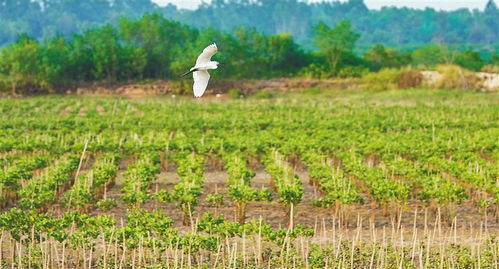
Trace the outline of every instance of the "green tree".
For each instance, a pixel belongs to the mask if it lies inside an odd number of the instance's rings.
[[[67,77],[76,81],[85,81],[92,80],[93,76],[91,70],[93,69],[92,52],[91,47],[88,43],[89,41],[86,36],[78,35],[73,35],[69,46],[68,65],[66,71]]]
[[[345,60],[345,57],[353,52],[355,46],[355,42],[359,39],[360,35],[352,30],[352,26],[348,20],[344,20],[331,29],[328,25],[323,22],[321,22],[314,27],[315,33],[314,43],[319,48],[319,52],[325,57],[330,69],[331,75],[336,76],[340,68],[341,63]]]
[[[84,35],[84,38],[87,39],[87,43],[90,47],[91,53],[91,57],[93,65],[92,72],[94,79],[100,80],[101,79],[106,79],[110,81],[115,81],[117,78],[120,65],[120,54],[121,50],[119,37],[116,29],[109,25],[102,28],[87,31]]]
[[[455,59],[455,52],[449,50],[447,47],[439,45],[427,45],[429,46],[424,46],[412,52],[412,61],[413,65],[417,66],[421,66],[430,67],[440,64],[450,64],[454,63]]]
[[[15,96],[19,87],[31,86],[35,85],[39,66],[39,54],[40,46],[38,42],[26,35],[22,35],[18,38],[17,42],[0,50],[0,73],[4,73],[8,84],[10,84],[11,94]]]
[[[485,10],[486,13],[490,13],[494,14],[495,13],[496,15],[499,10],[494,0],[489,0],[486,5]]]
[[[498,65],[499,67],[499,53],[496,53],[492,55],[491,58],[491,63],[494,65]]]
[[[364,58],[369,64],[372,70],[377,71],[383,68],[388,68],[399,67],[405,64],[404,56],[399,56],[396,50],[388,48],[381,44],[376,44],[378,45],[373,46],[364,54]]]
[[[147,54],[143,48],[137,48],[129,45],[122,48],[120,54],[120,62],[122,63],[119,69],[120,70],[119,75],[120,80],[132,79],[140,79],[144,78],[143,75],[143,71],[147,64]]]
[[[470,50],[465,51],[467,52],[462,53],[458,53],[456,57],[455,63],[465,68],[476,71],[480,71],[485,64],[486,64],[481,58],[478,53]]]
[[[168,20],[158,13],[144,15],[140,20],[121,19],[119,24],[120,34],[125,42],[135,47],[142,47],[146,55],[147,62],[144,68],[144,77],[149,78],[168,78],[175,77],[178,75],[172,73],[170,68],[173,61],[180,55],[186,56],[184,49],[193,42],[198,32],[178,22]]]
[[[56,37],[52,39],[44,46],[40,46],[39,54],[40,60],[40,65],[38,75],[38,84],[43,88],[50,88],[66,79],[65,76],[65,69],[68,65],[68,58],[69,48],[66,43],[64,37],[60,36],[56,36]]]
[[[293,37],[289,34],[279,34],[268,37],[268,46],[267,50],[269,63],[269,73],[274,74],[276,73],[282,75],[290,74],[294,72],[307,65],[310,60],[304,52],[300,49],[299,45],[294,42]]]

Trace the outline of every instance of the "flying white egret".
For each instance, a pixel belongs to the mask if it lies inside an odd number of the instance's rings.
[[[182,74],[182,77],[187,75],[193,73],[194,84],[193,86],[194,96],[198,98],[203,95],[207,87],[210,77],[210,75],[207,70],[214,69],[218,69],[219,62],[215,61],[210,61],[212,56],[217,53],[218,49],[215,43],[213,43],[205,48],[201,54],[197,58],[195,66],[191,68],[189,72]]]

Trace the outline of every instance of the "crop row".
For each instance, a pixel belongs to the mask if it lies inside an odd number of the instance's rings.
[[[170,157],[177,166],[177,172],[180,178],[180,182],[174,186],[171,196],[171,199],[175,201],[178,207],[184,214],[183,224],[186,225],[193,224],[192,215],[197,204],[199,197],[202,193],[204,181],[204,157],[193,152],[183,151],[172,154]]]
[[[114,184],[114,180],[119,167],[120,156],[113,153],[105,153],[96,160],[92,167],[79,175],[75,180],[73,185],[63,196],[63,203],[66,207],[79,210],[88,211],[88,207],[103,195],[107,188]]]
[[[271,201],[272,197],[270,192],[267,188],[258,189],[251,186],[251,179],[257,174],[248,168],[248,161],[242,152],[238,151],[235,151],[230,153],[224,152],[220,155],[225,164],[224,167],[228,174],[227,182],[229,189],[228,194],[230,199],[235,203],[236,215],[237,220],[242,224],[245,222],[246,208],[248,202],[255,201]]]
[[[20,181],[27,181],[32,178],[34,169],[39,169],[47,165],[51,161],[51,156],[44,154],[28,154],[26,155],[17,157],[13,159],[13,163],[4,167],[4,169],[0,170],[0,203],[4,206],[8,201],[12,202],[17,199],[17,192],[20,187]]]
[[[58,197],[72,182],[74,174],[78,168],[80,163],[80,157],[73,154],[70,154],[63,156],[57,160],[35,177],[30,180],[23,186],[21,188],[18,193],[19,197],[19,206],[24,209],[35,209],[43,211],[47,209],[49,205],[54,203],[57,201]]]
[[[271,177],[271,183],[279,195],[279,202],[285,206],[285,210],[290,218],[290,227],[293,227],[294,211],[294,207],[301,202],[303,195],[303,186],[301,181],[287,161],[284,156],[279,153],[276,149],[270,149],[269,152],[264,155],[263,159],[263,163],[267,172]]]
[[[370,167],[366,164],[363,156],[355,152],[342,152],[337,155],[342,161],[345,172],[363,182],[368,189],[369,193],[378,204],[383,207],[383,213],[387,215],[388,206],[392,205],[399,208],[406,204],[410,196],[410,187],[402,182],[388,177],[381,167]]]
[[[128,166],[127,170],[123,173],[124,181],[124,185],[120,192],[124,192],[121,197],[125,203],[133,207],[137,207],[144,203],[148,199],[150,198],[149,189],[150,183],[155,179],[155,175],[160,172],[160,155],[156,152],[145,152],[140,155],[136,161]]]
[[[362,203],[362,199],[359,191],[350,178],[344,173],[339,164],[334,165],[328,156],[312,150],[309,150],[302,155],[301,159],[307,167],[309,176],[313,184],[319,186],[323,193],[323,197],[320,199],[313,202],[316,206],[327,207],[334,205],[338,210],[341,205],[348,205],[358,203]]]

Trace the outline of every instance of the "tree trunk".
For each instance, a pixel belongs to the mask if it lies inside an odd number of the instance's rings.
[[[331,74],[336,77],[338,72],[337,71],[338,64],[341,56],[337,55],[332,55],[330,59]]]
[[[16,84],[13,80],[11,87],[11,95],[15,97],[16,95],[17,97]]]
[[[245,224],[245,215],[247,203],[245,202],[239,202],[237,203],[236,204],[236,216],[237,220],[241,225]]]
[[[181,206],[183,207],[182,210],[184,212],[183,223],[184,226],[190,226],[191,224],[191,217],[192,213],[190,209],[190,204],[186,205],[188,206]]]
[[[382,215],[385,217],[389,216],[388,215],[388,205],[384,203],[382,205]]]

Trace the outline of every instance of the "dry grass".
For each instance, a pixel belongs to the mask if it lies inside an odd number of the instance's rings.
[[[470,89],[477,90],[482,88],[483,86],[481,81],[475,72],[470,71],[456,65],[439,65],[436,69],[442,76],[436,83],[435,87],[442,89]]]

